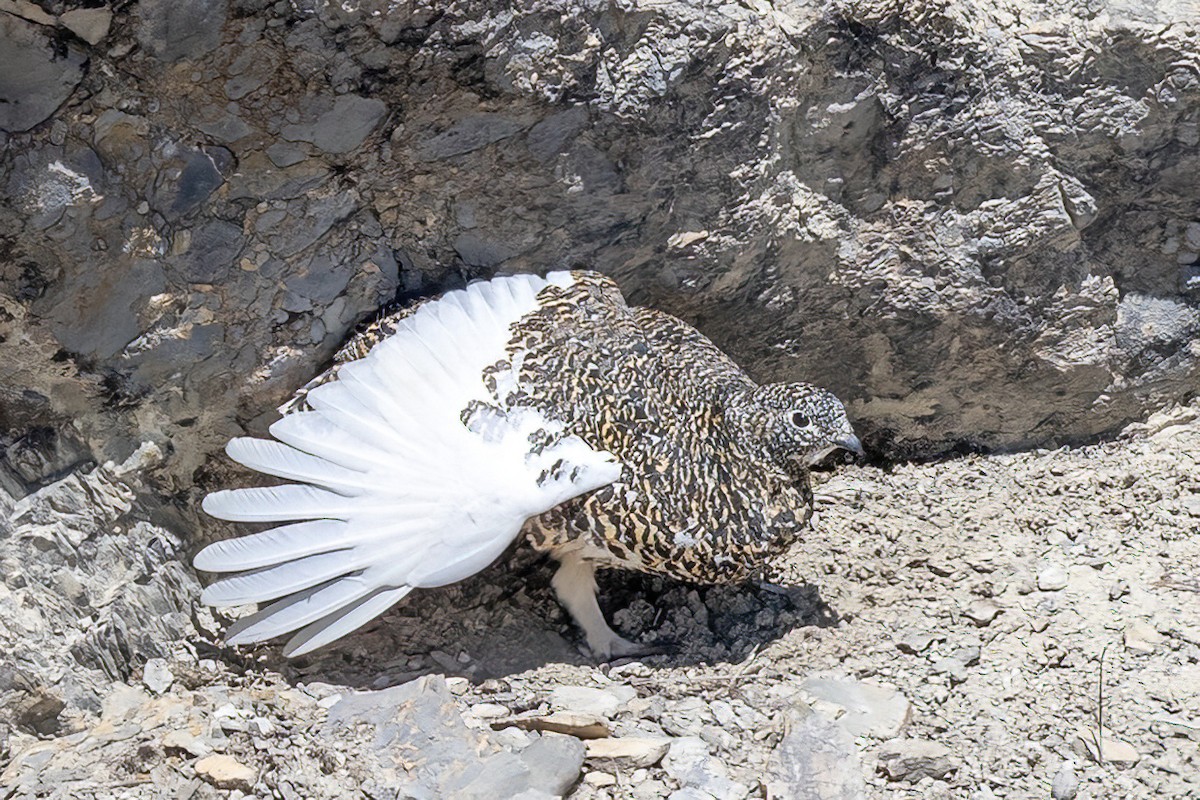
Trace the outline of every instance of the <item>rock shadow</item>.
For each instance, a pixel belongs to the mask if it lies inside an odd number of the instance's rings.
[[[291,660],[281,656],[282,639],[250,650],[222,648],[211,655],[245,669],[268,667],[292,682],[320,682],[359,689],[382,689],[432,673],[464,677],[475,683],[516,675],[552,663],[581,666],[598,664],[582,644],[582,635],[556,600],[549,583],[556,563],[526,547],[520,547],[483,572],[454,586],[418,591],[367,627],[317,652]],[[703,586],[625,571],[611,570],[599,573],[600,602],[611,625],[627,638],[663,647],[664,653],[638,658],[652,668],[742,661],[754,650],[804,626],[831,627],[841,619],[811,584],[785,587],[759,581],[731,586]]]

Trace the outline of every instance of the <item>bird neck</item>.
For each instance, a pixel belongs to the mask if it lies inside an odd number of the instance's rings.
[[[769,415],[755,397],[757,386],[735,387],[725,396],[724,413],[727,426],[736,442],[749,454],[755,457],[771,459],[771,443]]]

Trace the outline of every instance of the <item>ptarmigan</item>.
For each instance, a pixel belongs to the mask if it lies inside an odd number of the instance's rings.
[[[231,627],[227,641],[239,645],[293,633],[283,652],[294,657],[324,645],[369,622],[415,589],[455,583],[487,567],[520,535],[561,562],[552,586],[600,659],[634,653],[645,648],[618,636],[606,623],[596,601],[595,569],[618,567],[708,583],[741,581],[799,538],[812,510],[807,468],[838,447],[862,453],[841,403],[827,391],[802,383],[758,386],[708,339],[679,319],[651,309],[627,306],[616,284],[597,273],[577,271],[495,278],[382,320],[344,348],[333,368],[307,386],[270,432],[274,439],[233,438],[226,449],[231,459],[260,472],[293,481],[279,486],[214,492],[202,504],[210,515],[230,521],[292,523],[208,546],[195,557],[196,568],[228,574],[205,589],[202,601],[219,607],[269,603]]]

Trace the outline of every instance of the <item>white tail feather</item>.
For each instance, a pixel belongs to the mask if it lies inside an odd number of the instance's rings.
[[[283,652],[297,656],[335,640],[381,614],[413,589],[456,582],[485,568],[512,543],[527,518],[617,479],[621,467],[608,453],[598,452],[532,408],[509,408],[489,394],[483,380],[484,369],[507,359],[513,324],[538,307],[537,294],[550,283],[564,287],[573,279],[565,272],[543,278],[520,276],[476,284],[421,307],[364,358],[341,366],[337,379],[313,388],[306,397],[312,410],[287,415],[270,428],[277,441],[235,438],[226,449],[233,459],[253,469],[298,483],[211,493],[203,503],[208,514],[231,521],[296,522],[205,548],[194,560],[198,569],[236,574],[219,579],[204,592],[203,601],[218,606],[276,601],[238,622],[227,635],[231,644],[251,643],[296,631]],[[462,422],[462,413],[477,401],[492,405],[469,430]],[[539,430],[557,437],[555,444],[538,449],[531,446]]]

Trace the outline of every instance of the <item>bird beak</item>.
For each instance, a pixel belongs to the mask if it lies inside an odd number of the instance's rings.
[[[861,443],[857,436],[853,434],[850,434],[836,442],[836,446],[853,453],[860,457],[864,457],[865,453]]]

